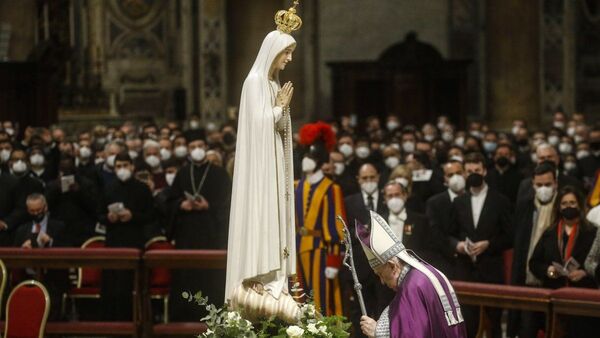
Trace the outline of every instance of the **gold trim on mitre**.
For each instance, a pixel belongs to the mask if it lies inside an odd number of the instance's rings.
[[[395,257],[402,251],[407,250],[402,243],[392,230],[386,221],[378,214],[370,210],[371,222],[370,243],[371,249],[380,262],[384,264],[394,257]]]
[[[292,6],[287,10],[279,10],[275,15],[274,19],[278,30],[284,33],[289,34],[294,31],[298,30],[302,25],[302,21],[300,17],[296,13],[296,7],[299,3],[299,1],[295,0]]]

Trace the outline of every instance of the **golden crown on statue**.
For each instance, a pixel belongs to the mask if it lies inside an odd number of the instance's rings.
[[[277,30],[278,30],[284,33],[289,34],[293,31],[298,30],[302,25],[302,21],[300,17],[296,13],[296,7],[299,3],[299,1],[295,0],[292,7],[287,10],[282,10],[278,11],[275,15],[275,22],[277,26]]]

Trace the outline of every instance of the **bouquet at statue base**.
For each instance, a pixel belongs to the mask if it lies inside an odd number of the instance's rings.
[[[269,337],[282,338],[298,338],[302,337],[313,338],[344,338],[349,337],[348,331],[351,325],[344,317],[336,316],[323,317],[316,309],[312,303],[307,303],[300,306],[296,305],[298,309],[298,316],[295,322],[290,324],[274,316],[258,318],[252,321],[245,318],[245,313],[234,310],[227,305],[220,308],[208,303],[208,299],[199,292],[194,295],[188,292],[183,292],[182,296],[190,302],[194,302],[204,307],[208,313],[202,320],[207,326],[207,330],[198,337],[213,338],[265,338]]]

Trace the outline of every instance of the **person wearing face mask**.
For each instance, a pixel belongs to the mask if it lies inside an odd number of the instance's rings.
[[[494,152],[492,157],[493,165],[489,169],[485,179],[488,185],[508,198],[511,203],[511,207],[514,207],[514,202],[517,198],[518,187],[523,178],[521,174],[514,164],[515,160],[515,153],[509,144],[501,144]]]
[[[161,165],[161,149],[159,143],[155,141],[151,140],[145,140],[143,148],[143,155],[142,153],[143,162],[136,163],[136,167],[140,169],[145,169],[151,174],[154,185],[153,191],[159,191],[164,188],[167,184],[165,178],[163,169]]]
[[[8,163],[13,147],[9,140],[5,139],[6,140],[0,140],[0,172],[3,172],[8,171]]]
[[[143,233],[145,225],[155,219],[152,194],[147,185],[133,178],[134,164],[127,151],[123,151],[115,156],[114,169],[117,179],[104,188],[104,206],[99,216],[100,223],[106,225],[106,247],[117,247],[142,248],[144,243]],[[104,320],[131,320],[132,310],[132,300],[131,296],[133,281],[133,273],[130,271],[104,270],[102,276],[101,300]]]
[[[29,217],[27,213],[26,202],[27,196],[36,193],[43,193],[44,188],[40,181],[31,177],[28,173],[28,157],[24,150],[16,149],[12,152],[8,163],[10,170],[10,174],[6,173],[1,175],[10,175],[10,177],[3,180],[8,183],[5,191],[1,192],[6,200],[2,209],[4,209],[0,218],[0,245],[4,246],[8,246],[12,245],[14,238],[14,232],[19,225],[27,221]],[[3,185],[0,190],[5,190]]]
[[[70,156],[66,155],[60,158],[59,167],[59,177],[55,180],[49,182],[46,188],[46,196],[48,203],[48,207],[53,216],[65,223],[64,243],[68,246],[79,247],[88,239],[95,235],[95,226],[98,220],[97,212],[102,208],[100,195],[94,182],[78,173],[75,167],[75,159]]]
[[[105,161],[100,163],[96,165],[97,176],[99,177],[99,188],[101,191],[117,180],[114,168],[115,163],[115,159],[118,154],[126,150],[124,144],[117,142],[110,142],[104,146],[104,157]]]
[[[368,163],[361,166],[358,173],[357,180],[361,190],[360,192],[346,197],[344,201],[347,213],[347,224],[351,233],[355,233],[355,221],[365,225],[370,223],[370,211],[374,211],[379,214],[383,214],[387,212],[384,198],[378,189],[380,177],[379,173],[374,165]],[[362,250],[358,241],[353,241],[354,261],[357,275],[362,286],[362,291],[367,309],[367,313],[377,313],[379,282],[369,265],[368,261]],[[351,311],[351,320],[355,326],[359,325],[360,317],[360,308],[356,298],[351,298],[349,304]],[[352,277],[347,271],[343,271],[342,279],[344,284],[351,288],[353,284]]]
[[[577,156],[578,160],[578,166],[580,169],[582,178],[588,187],[591,187],[596,175],[597,170],[600,168],[600,127],[596,127],[590,130],[588,143],[580,143],[578,146]]]
[[[474,282],[500,284],[504,283],[503,252],[512,246],[512,235],[510,211],[510,200],[487,185],[484,179],[487,173],[485,166],[485,157],[479,153],[470,153],[465,156],[466,188],[466,193],[454,199],[451,226],[452,242],[458,256],[456,264],[456,279]],[[477,333],[479,318],[479,307],[465,306],[463,312],[469,337],[474,337]],[[501,337],[502,333],[500,325],[501,310],[490,310],[488,314],[491,322],[492,337]]]
[[[30,220],[22,224],[17,228],[14,241],[14,246],[26,249],[42,250],[46,248],[60,247],[65,246],[64,236],[66,228],[63,222],[56,219],[48,212],[48,208],[45,196],[39,193],[35,193],[28,196],[26,200],[27,212],[29,216]],[[62,295],[67,290],[69,283],[67,270],[43,269],[42,276],[37,276],[42,278],[50,296],[50,300],[55,306],[51,307],[48,318],[51,320],[60,320],[61,312]],[[25,274],[30,274],[28,269]]]
[[[556,148],[546,143],[538,145],[535,152],[538,165],[545,161],[550,161],[558,168],[560,168],[561,160]],[[519,199],[531,199],[535,194],[532,183],[532,177],[525,177],[520,183],[517,195],[517,204]],[[559,189],[568,185],[572,186],[579,190],[582,194],[584,190],[584,186],[577,178],[570,176],[565,176],[562,172],[558,172],[557,179]]]
[[[406,161],[407,165],[412,171],[412,186],[411,197],[417,200],[416,204],[414,206],[414,210],[421,213],[425,213],[425,205],[427,200],[432,196],[446,190],[443,182],[444,180],[442,175],[437,171],[431,170],[432,166],[430,157],[425,152],[417,151],[407,156]]]
[[[170,191],[167,201],[169,212],[173,217],[170,226],[170,239],[174,240],[176,249],[223,249],[227,247],[227,242],[231,197],[231,180],[225,169],[210,164],[206,157],[207,145],[203,137],[189,139],[188,145],[189,161],[180,168],[170,186]],[[202,315],[200,310],[192,309],[187,305],[187,301],[179,296],[180,290],[193,289],[203,289],[203,294],[216,301],[224,299],[225,271],[220,271],[183,270],[173,273],[172,295],[173,305],[171,316],[174,320],[192,320]]]
[[[541,286],[541,281],[534,276],[529,269],[528,263],[534,249],[542,235],[552,224],[552,215],[557,186],[555,166],[549,162],[544,162],[535,168],[533,176],[533,183],[536,197],[526,200],[522,200],[516,205],[514,217],[515,230],[514,249],[511,278],[511,284],[515,285],[537,287]],[[544,318],[542,314],[525,311],[509,311],[508,337],[535,338],[539,329],[544,329]]]
[[[180,167],[179,162],[176,158],[171,158],[163,163],[165,174],[165,179],[167,184],[154,198],[155,205],[159,216],[159,227],[158,232],[153,235],[159,235],[166,234],[167,238],[172,238],[173,220],[174,218],[168,204],[168,199],[171,193],[171,187],[173,184],[178,171]],[[147,238],[155,237],[153,236],[148,236]]]
[[[393,146],[389,145],[384,148],[382,153],[384,160],[384,166],[380,170],[381,174],[381,178],[380,182],[387,182],[390,175],[393,170],[399,165],[400,165],[400,161],[401,155],[399,150]]]
[[[357,163],[359,166],[367,162],[373,162],[375,156],[373,155],[370,147],[370,143],[367,139],[361,138],[357,140],[356,145],[354,152]]]
[[[42,150],[38,148],[32,148],[30,151],[29,161],[30,165],[30,169],[29,174],[34,178],[39,180],[44,186],[50,181],[57,177],[51,177],[51,172],[46,169],[45,157]]]
[[[342,314],[339,272],[341,267],[341,242],[342,234],[341,223],[335,219],[339,215],[345,218],[346,214],[343,201],[343,196],[341,187],[323,175],[322,168],[329,160],[328,151],[334,150],[335,142],[335,137],[330,127],[322,122],[304,125],[300,131],[300,144],[308,148],[301,163],[304,177],[298,182],[295,192],[296,212],[296,235],[299,244],[297,250],[300,269],[305,292],[315,292],[314,297],[315,305],[321,313],[336,314]],[[313,215],[323,215],[315,219]],[[303,206],[308,206],[305,210]]]
[[[529,261],[529,270],[541,283],[543,287],[553,289],[565,287],[577,287],[597,289],[595,282],[585,269],[584,264],[592,245],[598,229],[590,225],[585,216],[585,200],[577,189],[568,186],[559,190],[554,203],[551,227],[544,232],[536,245]],[[594,318],[570,316],[566,324],[567,337],[597,337],[599,327],[598,320]],[[554,263],[567,267],[566,275],[561,272]]]
[[[335,183],[339,185],[342,190],[343,196],[348,196],[359,192],[360,188],[357,183],[355,176],[352,176],[346,168],[346,164],[344,159],[344,155],[338,151],[332,151],[330,154],[330,159],[332,163],[333,167],[333,179]]]
[[[337,148],[338,151],[343,154],[345,161],[345,171],[354,178],[357,175],[359,167],[359,161],[355,155],[355,147],[354,140],[351,134],[343,133],[338,135]]]
[[[463,194],[465,190],[465,185],[464,170],[462,162],[455,160],[451,160],[443,165],[445,186],[447,186],[447,190],[429,198],[426,203],[426,214],[429,220],[432,240],[430,242],[429,248],[432,253],[430,263],[444,273],[448,278],[453,279],[455,274],[455,267],[456,261],[455,248],[452,243],[451,238],[451,223],[447,220],[450,220],[452,215],[452,203],[455,198]]]

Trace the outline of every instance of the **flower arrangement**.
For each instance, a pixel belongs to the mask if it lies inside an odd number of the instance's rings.
[[[220,308],[208,303],[208,299],[199,292],[193,295],[189,292],[183,292],[182,296],[190,302],[194,302],[204,307],[208,313],[201,321],[205,322],[208,327],[207,331],[198,336],[204,338],[265,338],[269,337],[280,338],[344,338],[349,336],[348,330],[351,324],[347,322],[346,318],[339,316],[333,316],[323,317],[311,303],[306,303],[301,306],[301,317],[298,323],[290,325],[274,317],[262,319],[254,324],[243,318],[243,314],[228,309],[227,304]]]

